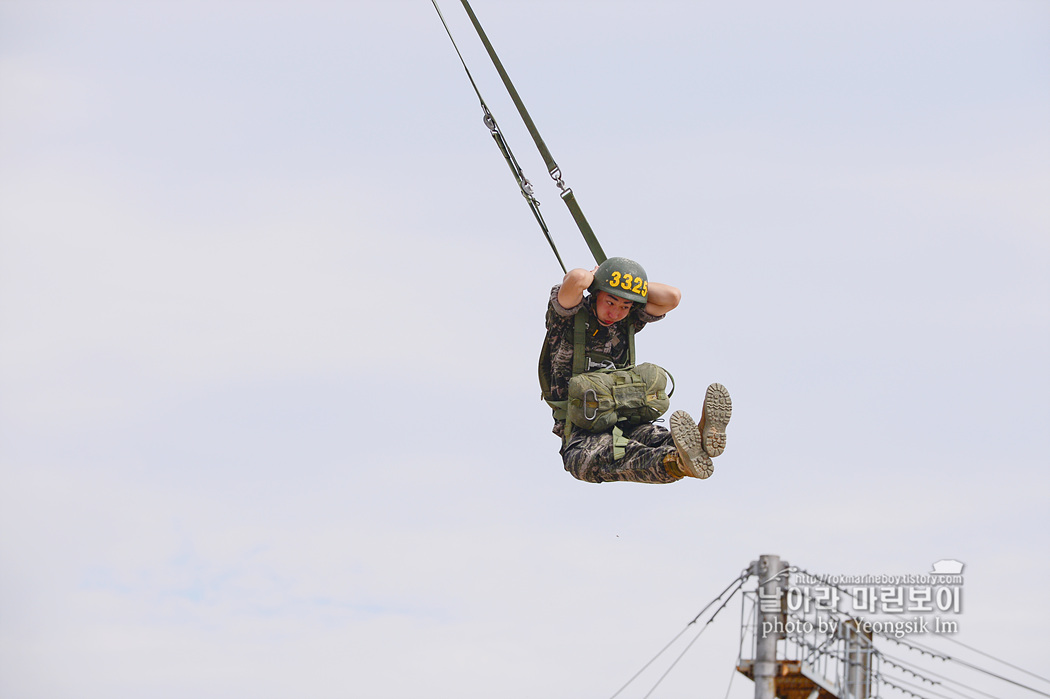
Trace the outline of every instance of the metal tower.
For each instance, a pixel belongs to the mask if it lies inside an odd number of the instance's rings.
[[[757,590],[745,593],[742,611],[742,626],[745,636],[745,647],[751,648],[751,659],[741,658],[737,670],[755,682],[755,699],[874,699],[872,678],[875,671],[872,637],[860,630],[858,624],[825,600],[814,599],[802,588],[791,586],[792,567],[775,555],[764,555],[751,564],[751,574],[758,578]]]

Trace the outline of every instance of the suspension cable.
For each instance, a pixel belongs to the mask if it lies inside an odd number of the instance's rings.
[[[936,658],[957,663],[972,670],[1006,682],[1039,695],[1050,698],[1050,693],[1045,692],[960,659],[914,641],[908,642],[898,639],[887,633],[878,634],[890,641]],[[834,583],[825,582],[851,598],[856,598],[848,589]],[[819,580],[820,577],[804,569],[798,568],[797,571]],[[1046,679],[1017,667],[1014,668],[1045,681]],[[971,649],[988,657],[992,657],[975,649]]]
[[[928,647],[913,641],[909,644],[898,641],[896,642],[910,646],[913,650],[917,650],[921,653],[928,653],[949,661],[957,663],[972,670],[1009,683],[1037,694],[1046,697],[1050,697],[1050,693],[1039,690],[1014,680],[985,669],[958,658],[934,651]],[[896,641],[893,637],[887,635],[888,639]]]
[[[881,651],[877,651],[880,661],[885,664],[904,673],[906,673],[932,685],[939,685],[950,691],[960,692],[956,689],[947,686],[947,684],[959,685],[967,690],[983,695],[992,699],[998,699],[997,695],[989,693],[928,669],[921,668],[922,672],[916,671],[915,666],[902,659],[887,654]],[[931,677],[940,678],[937,680],[931,679]],[[881,678],[883,673],[879,673]]]
[[[519,113],[535,143],[548,169],[548,172],[560,191],[560,195],[577,225],[596,263],[600,264],[607,259],[603,250],[581,209],[571,189],[565,185],[560,168],[554,160],[523,103],[480,23],[467,0],[460,0],[463,6]],[[437,0],[432,1],[437,9]]]
[[[943,637],[944,639],[966,648],[971,651],[991,659],[1013,669],[1040,680],[1050,683],[1050,679],[1036,674],[1018,666],[1005,661],[959,641],[949,635]]]
[[[710,602],[669,642],[622,686],[609,699],[614,699],[620,694],[654,663],[657,659],[685,634],[689,627],[695,624],[707,609],[722,598],[732,587],[738,586],[714,613],[689,644],[686,649],[687,650],[739,590],[750,575],[750,571],[746,569],[717,596]],[[657,686],[670,671],[670,667],[657,683]],[[673,662],[671,668],[680,660],[681,656]]]

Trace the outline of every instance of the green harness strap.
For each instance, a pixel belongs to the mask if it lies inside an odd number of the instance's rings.
[[[595,260],[599,265],[606,261],[607,257],[570,188],[563,181],[561,171],[543,140],[468,1],[460,0],[543,159],[550,175]],[[479,98],[485,115],[485,122],[519,183],[520,188],[564,272],[565,267],[539,211],[539,202],[533,195],[531,184],[525,177],[504,139],[476,85],[457,46],[456,51]],[[576,313],[574,328],[574,352],[572,376],[584,373],[586,369],[586,313]],[[547,401],[554,411],[554,417],[564,421],[564,432],[566,444],[572,430],[572,424],[568,419],[568,401]],[[617,425],[612,428],[615,461],[623,457],[628,441]],[[630,323],[628,330],[629,367],[635,365],[634,325]],[[455,42],[435,0],[431,0],[454,46]]]
[[[572,370],[573,377],[585,372],[586,364],[586,335],[588,310],[581,309],[574,317],[573,344],[574,348]],[[568,419],[568,399],[559,401],[545,400],[554,411],[553,415],[555,420],[563,421],[563,443],[567,444],[574,424]]]
[[[432,0],[439,17],[449,37],[482,107],[484,122],[506,161],[519,186],[521,193],[526,200],[534,216],[564,273],[568,272],[540,211],[540,202],[534,195],[532,184],[528,180],[512,152],[479,90],[438,6],[436,0]]]
[[[596,262],[600,264],[606,260],[606,256],[575,198],[571,188],[564,187],[559,173],[556,183],[561,187],[561,198],[566,204],[571,214],[583,236]],[[551,173],[553,178],[555,173]]]
[[[601,264],[607,257],[585,217],[572,191],[563,181],[560,169],[543,140],[502,64],[467,0],[460,0],[468,15],[542,157],[550,175],[560,191],[560,196],[565,203],[578,227],[596,263]],[[485,109],[486,122],[515,174],[521,188],[544,232],[564,272],[565,268],[538,211],[539,202],[532,196],[531,186],[521,173],[502,137],[490,113],[482,100],[482,104]],[[481,95],[471,77],[471,82],[480,99]],[[441,14],[436,0],[432,1],[441,18]],[[445,29],[453,39],[446,23]],[[465,70],[467,65],[460,54]]]
[[[574,349],[572,373],[573,377],[586,372],[587,363],[586,342],[588,311],[584,309],[576,313],[574,320],[574,331],[573,335]],[[564,443],[567,444],[572,431],[573,425],[568,419],[568,400],[563,401],[547,401],[555,410],[554,418],[564,420]],[[618,426],[612,427],[614,460],[618,460],[623,457],[628,440]],[[628,334],[629,366],[634,366],[636,362],[634,334],[635,335],[634,323],[628,320]]]
[[[582,309],[574,315],[574,351],[572,371],[572,377],[586,372],[586,343],[587,317],[589,313],[587,309]]]

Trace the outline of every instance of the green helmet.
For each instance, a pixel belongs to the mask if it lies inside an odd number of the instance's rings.
[[[621,257],[612,257],[602,263],[595,272],[595,279],[589,290],[593,294],[603,291],[624,299],[643,304],[647,303],[648,283],[645,271],[640,264],[629,259]]]

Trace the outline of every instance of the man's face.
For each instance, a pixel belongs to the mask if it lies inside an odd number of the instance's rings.
[[[607,326],[611,325],[624,319],[628,314],[633,306],[633,302],[627,299],[623,299],[603,291],[598,291],[595,307],[597,318],[602,325]]]

